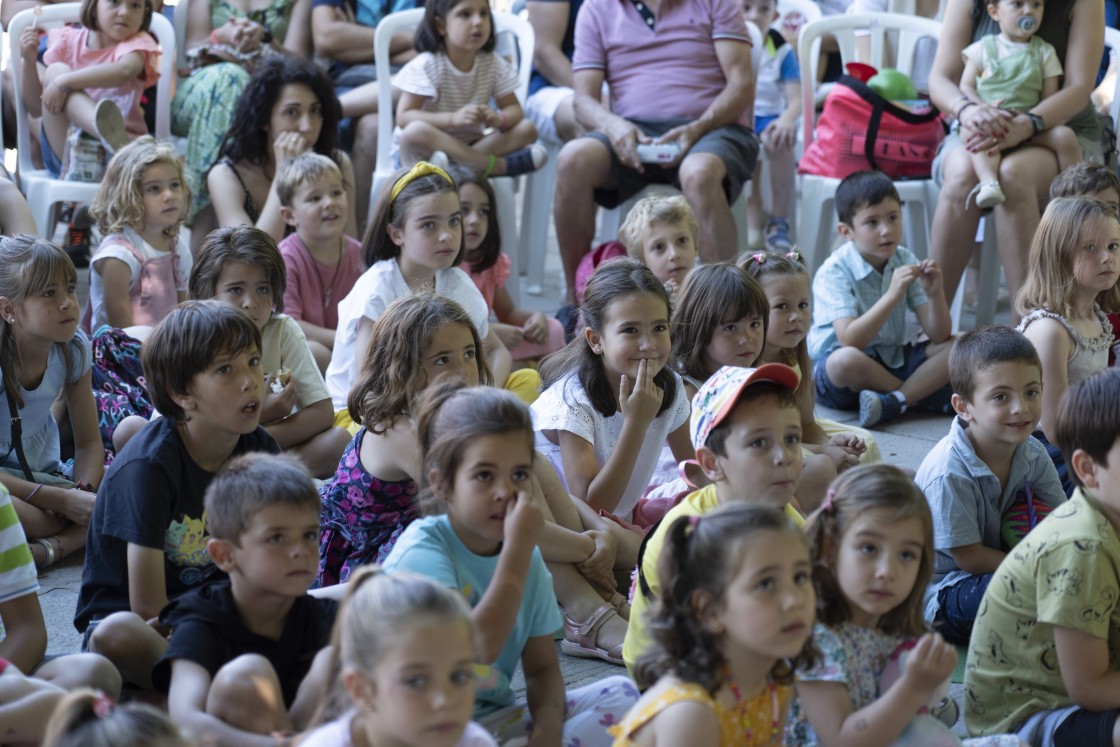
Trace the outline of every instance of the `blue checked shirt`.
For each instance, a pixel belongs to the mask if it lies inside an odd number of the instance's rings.
[[[809,353],[812,359],[818,360],[834,349],[841,347],[833,327],[834,320],[846,318],[858,318],[867,312],[889,288],[894,270],[906,264],[917,264],[919,260],[908,249],[899,246],[881,274],[864,260],[852,242],[848,241],[830,256],[817,272],[812,283],[813,299],[813,321],[808,338]],[[919,281],[914,281],[907,290],[906,303],[897,305],[877,335],[864,352],[877,357],[886,367],[897,368],[904,364],[904,347],[908,341],[906,337],[906,309],[915,310],[929,301]]]

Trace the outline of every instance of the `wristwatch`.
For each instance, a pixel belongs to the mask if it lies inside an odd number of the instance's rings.
[[[1046,129],[1045,122],[1041,116],[1032,112],[1028,112],[1026,113],[1032,124],[1034,130],[1034,134],[1038,134],[1042,132]]]

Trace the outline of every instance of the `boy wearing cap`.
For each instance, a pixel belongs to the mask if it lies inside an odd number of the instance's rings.
[[[711,484],[686,496],[679,504],[672,508],[652,531],[639,554],[637,586],[632,592],[632,607],[622,655],[633,677],[636,662],[650,645],[645,614],[658,593],[657,565],[668,528],[680,517],[704,515],[723,504],[736,501],[747,501],[782,507],[799,526],[805,523],[793,504],[801,469],[801,412],[795,392],[800,379],[794,370],[782,364],[768,364],[755,368],[725,366],[708,379],[693,398],[690,432],[698,463]],[[652,685],[638,681],[639,688]]]

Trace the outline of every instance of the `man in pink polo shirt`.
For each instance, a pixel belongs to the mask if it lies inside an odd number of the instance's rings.
[[[751,127],[754,88],[749,39],[738,3],[733,0],[585,0],[577,18],[573,64],[576,118],[590,133],[567,143],[559,154],[554,216],[571,301],[576,267],[594,239],[595,204],[613,208],[651,183],[673,184],[681,189],[697,217],[700,226],[699,249],[703,261],[731,260],[737,252],[736,228],[730,208],[754,168],[759,146]],[[641,163],[636,146],[653,142],[679,144],[679,154],[667,164]],[[600,101],[602,82],[610,84],[610,111]]]

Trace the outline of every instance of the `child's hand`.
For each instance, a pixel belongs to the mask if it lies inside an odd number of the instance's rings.
[[[485,125],[488,120],[488,114],[493,111],[489,106],[474,104],[469,104],[464,106],[455,113],[452,120],[452,124],[457,127],[473,127]]]
[[[56,78],[43,89],[41,100],[44,108],[49,112],[56,115],[61,114],[64,110],[69,93],[64,91]]]
[[[504,534],[507,543],[515,539],[520,542],[524,542],[536,545],[544,523],[543,515],[537,498],[532,490],[520,490],[516,495],[507,505],[503,524]]]
[[[957,662],[957,654],[955,648],[949,644],[937,633],[927,633],[921,637],[916,645],[911,651],[905,663],[905,670],[900,681],[906,683],[917,692],[923,694],[930,694],[950,676]]]
[[[157,616],[147,620],[146,624],[150,627],[162,637],[166,639],[170,637],[172,629],[162,624]]]
[[[842,447],[831,443],[831,442],[823,447],[823,453],[829,457],[835,465],[838,472],[841,472],[851,467],[859,465],[859,456],[850,452]]]
[[[895,299],[896,303],[901,301],[905,298],[908,288],[918,277],[919,272],[918,265],[902,265],[894,270],[889,288],[887,293],[892,295]]]
[[[858,456],[863,454],[867,449],[864,439],[851,433],[841,433],[832,436],[828,442],[831,445],[839,446],[849,453]]]
[[[936,260],[930,259],[924,259],[917,266],[919,274],[918,278],[927,293],[937,292],[941,292],[943,283],[943,277],[942,272]]]
[[[761,140],[767,146],[776,150],[790,150],[796,142],[796,121],[786,121],[785,116],[781,116],[769,123],[761,135]]]
[[[39,31],[37,28],[28,26],[22,31],[20,37],[20,45],[21,53],[26,64],[32,64],[36,63],[39,44]]]
[[[548,338],[548,323],[547,318],[542,312],[535,312],[528,317],[522,329],[525,339],[536,344],[543,344],[547,342]]]
[[[289,416],[298,401],[298,393],[295,381],[291,379],[277,392],[272,391],[272,383],[276,380],[275,376],[270,374],[265,380],[265,395],[261,410],[260,423],[265,424],[276,422]]]
[[[65,489],[64,500],[58,512],[63,516],[76,524],[88,527],[94,506],[96,494],[79,488]]]
[[[513,325],[503,324],[494,324],[493,327],[495,333],[507,350],[511,350],[515,348],[523,342],[525,337],[523,329]]]
[[[650,423],[656,416],[661,404],[664,392],[654,383],[650,365],[648,359],[641,359],[639,363],[637,377],[632,390],[628,377],[623,374],[620,379],[619,405],[625,420],[633,418],[643,423]]]
[[[590,530],[584,533],[594,540],[594,550],[588,558],[581,562],[577,563],[577,568],[586,579],[592,583],[607,589],[614,589],[615,581],[613,572],[617,548],[616,540],[609,531],[601,530]]]
[[[308,151],[314,145],[298,132],[282,132],[275,139],[273,144],[276,164],[278,166],[286,160],[300,155]]]

